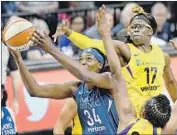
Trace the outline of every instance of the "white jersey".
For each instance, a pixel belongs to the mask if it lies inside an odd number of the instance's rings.
[[[2,43],[1,47],[2,45],[1,49],[2,47],[1,53],[2,51],[1,57],[2,55],[2,72],[1,70],[2,78],[1,83],[3,86],[6,82],[7,70],[6,72],[8,63],[9,56],[9,52],[6,46]]]

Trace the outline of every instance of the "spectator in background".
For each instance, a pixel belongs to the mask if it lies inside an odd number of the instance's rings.
[[[37,14],[47,22],[48,26],[49,26],[50,32],[49,36],[51,37],[55,32],[55,30],[57,26],[57,15],[55,14],[50,14],[50,12],[58,11],[57,10],[59,6],[59,3],[54,1],[37,1],[39,2],[29,1],[27,2],[25,1],[21,2],[19,2],[19,10],[22,12],[32,13]]]
[[[29,2],[24,1],[23,2],[19,2],[19,10],[23,12],[32,13],[42,14],[45,13],[56,11],[58,8],[58,4],[57,2],[41,1],[43,2],[37,1],[39,2],[31,1],[27,1]]]
[[[61,49],[61,51],[65,53],[66,55],[71,56],[76,55],[78,54],[80,49],[74,45],[73,44],[65,35],[61,35],[63,36],[60,36],[58,40],[58,44]],[[83,16],[77,15],[73,15],[75,16],[71,16],[70,21],[70,25],[71,29],[77,32],[82,33],[85,27],[85,18]]]
[[[84,34],[91,38],[96,39],[100,39],[101,37],[97,29],[96,24],[94,24],[94,25],[84,31]],[[111,19],[112,28],[114,25],[114,18],[113,13],[114,15],[114,9],[107,9],[109,14],[110,14],[112,18]]]
[[[70,8],[74,9],[81,8],[94,8],[95,6],[94,2],[92,1],[71,1],[69,2]]]
[[[151,10],[152,15],[155,17],[156,21],[158,26],[157,31],[154,36],[167,42],[172,38],[172,33],[170,31],[170,25],[167,21],[169,14],[167,7],[162,3],[158,2],[159,3],[154,4]]]
[[[139,4],[135,3],[128,3],[128,5],[127,3],[121,13],[120,19],[120,23],[115,26],[112,30],[112,34],[110,35],[114,36],[124,28],[125,28],[129,25],[131,18],[136,14],[132,12],[132,7],[136,6],[137,5]]]
[[[27,52],[27,56],[28,60],[38,60],[49,59],[53,59],[53,57],[47,53],[46,53],[40,49],[38,48],[30,48]],[[36,30],[41,33],[45,33],[44,32],[48,35],[49,35],[50,31],[48,26],[46,22],[38,15],[36,15],[35,18],[34,17],[31,21],[35,27]]]
[[[1,4],[2,4],[1,7],[1,13],[4,14],[12,15],[13,14],[16,12],[17,12],[18,8],[18,6],[17,2],[11,1],[2,1]]]

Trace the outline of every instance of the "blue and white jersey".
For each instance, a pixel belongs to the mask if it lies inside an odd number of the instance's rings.
[[[102,89],[95,87],[94,89],[90,90],[88,90],[85,84],[86,83],[81,83],[77,90],[75,94],[75,99],[77,103],[78,109],[78,113],[82,128],[83,134],[86,135],[109,135],[113,134],[115,135],[117,132],[118,124],[119,120],[114,101],[111,95],[103,89]]]
[[[2,112],[1,117],[1,135],[16,135],[16,131],[17,133],[15,123],[14,119],[12,115],[13,115],[10,109],[6,107],[1,107],[2,111],[1,109]]]

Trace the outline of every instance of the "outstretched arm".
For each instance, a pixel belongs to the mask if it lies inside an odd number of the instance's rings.
[[[113,42],[111,38],[109,20],[110,18],[108,14],[105,13],[105,9],[104,4],[99,10],[97,15],[98,29],[103,39],[104,44],[107,55],[108,63],[110,67],[113,78],[113,94],[120,120],[120,125],[125,125],[125,128],[129,122],[136,117],[133,116],[135,115],[133,106],[128,96],[128,91],[126,85],[126,83],[124,79],[121,71],[121,67],[119,59],[117,55],[113,46]]]
[[[9,50],[12,54],[15,60],[18,67],[19,71],[21,75],[22,80],[30,95],[33,96],[46,98],[61,99],[69,97],[71,97],[73,93],[74,93],[77,88],[78,81],[73,81],[59,84],[55,84],[39,85],[36,81],[35,79],[28,70],[23,61],[21,55],[18,51],[13,50],[9,48]]]
[[[88,83],[90,83],[98,87],[104,88],[106,89],[110,89],[110,87],[109,74],[105,73],[101,74],[89,71],[87,68],[78,62],[69,57],[63,53],[56,47],[53,44],[50,39],[47,35],[41,35],[41,34],[37,32],[35,33],[34,34],[32,40],[38,44],[40,48],[49,53],[57,60],[70,72],[76,77],[79,79]]]
[[[177,81],[176,81],[170,66],[171,61],[170,60],[170,56],[166,53],[164,53],[165,61],[165,65],[164,72],[163,76],[166,87],[174,103],[177,99]],[[169,42],[171,42],[175,49],[177,49],[177,47],[176,43],[172,40]]]
[[[63,135],[66,129],[77,114],[77,105],[75,101],[74,102],[73,98],[71,98],[67,99],[67,100],[61,112],[60,111],[60,116],[58,118],[53,131],[54,135]]]
[[[163,134],[174,134],[177,129],[177,100],[172,108],[172,111],[170,119],[163,129]]]
[[[80,33],[74,31],[70,29],[67,21],[64,21],[63,24],[58,27],[57,28],[55,35],[52,37],[54,37],[54,41],[56,41],[57,37],[64,34],[77,46],[82,49],[89,48],[96,48],[103,52],[105,54],[106,54],[105,49],[103,43],[103,41],[101,40],[96,39],[92,39]],[[127,45],[121,41],[115,40],[113,40],[113,45],[115,49],[117,54],[121,56],[126,58],[127,61],[129,61],[130,57],[130,51]]]

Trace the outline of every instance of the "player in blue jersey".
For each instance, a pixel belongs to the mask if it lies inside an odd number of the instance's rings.
[[[104,81],[104,79],[100,80],[100,78],[104,77],[109,78],[111,74],[104,71],[107,70],[106,63],[106,59],[104,55],[98,50],[93,48],[86,49],[81,53],[79,58],[79,62],[73,60],[69,57],[64,54],[50,42],[49,38],[42,35],[36,33],[35,40],[45,51],[45,47],[54,57],[59,59],[60,63],[81,81],[71,81],[59,84],[55,84],[39,85],[29,72],[24,64],[19,52],[11,49],[9,49],[13,55],[17,64],[23,81],[30,95],[33,96],[46,98],[61,99],[72,97],[74,98],[77,104],[78,115],[81,123],[83,134],[89,134],[94,135],[98,134],[102,135],[111,134],[116,134],[117,129],[118,125],[118,116],[112,96],[111,90],[109,86],[110,81]],[[43,40],[48,44],[46,44],[37,41]],[[100,88],[104,87],[105,89]],[[56,52],[52,52],[55,50]]]
[[[11,109],[5,106],[2,106],[1,104],[1,135],[17,135],[17,129],[16,127],[14,115]],[[3,88],[1,91],[1,102],[5,101],[6,99],[5,100],[6,96],[3,94],[6,94]]]

